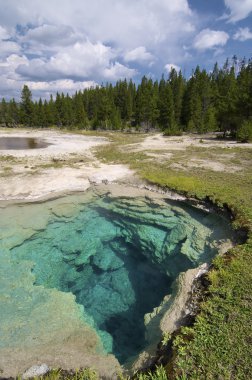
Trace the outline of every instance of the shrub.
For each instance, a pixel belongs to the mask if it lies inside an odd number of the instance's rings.
[[[180,136],[182,135],[182,131],[180,130],[178,126],[174,125],[174,126],[170,128],[166,128],[163,132],[163,135],[166,136]]]
[[[236,137],[238,141],[243,143],[252,142],[252,121],[248,120],[246,121],[244,121],[238,129],[237,132]]]

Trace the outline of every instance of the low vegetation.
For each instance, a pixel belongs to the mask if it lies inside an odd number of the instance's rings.
[[[100,380],[98,375],[95,370],[89,369],[82,369],[84,370],[70,371],[58,370],[54,370],[49,373],[45,375],[34,378],[34,380]],[[157,368],[155,372],[148,371],[147,373],[141,373],[134,376],[134,380],[167,380],[167,375],[166,371],[163,366]],[[117,377],[118,380],[130,380],[130,377],[122,375],[123,374],[118,374]],[[16,380],[21,380],[20,378]]]

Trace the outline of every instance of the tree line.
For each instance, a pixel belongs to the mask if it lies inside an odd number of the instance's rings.
[[[167,78],[163,77],[159,80],[154,81],[150,78],[143,77],[140,84],[136,85],[132,80],[119,80],[114,85],[108,84],[90,88],[77,92],[72,96],[62,93],[57,93],[56,97],[51,96],[49,100],[33,101],[31,92],[26,84],[23,88],[19,104],[13,99],[8,102],[3,98],[0,105],[0,125],[14,127],[20,125],[32,127],[47,127],[52,126],[85,129],[104,129],[109,130],[132,129],[150,130],[154,128],[162,130],[168,135],[179,134],[184,131],[192,131],[200,133],[211,131],[221,131],[225,134],[236,135],[242,125],[251,125],[247,129],[251,130],[252,110],[252,59],[239,61],[235,56],[231,61],[227,60],[221,68],[216,63],[210,73],[198,66],[193,71],[191,77],[187,79],[173,68]]]

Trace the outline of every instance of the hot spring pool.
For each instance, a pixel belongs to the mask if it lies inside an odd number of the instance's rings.
[[[19,137],[1,137],[0,140],[0,150],[18,150],[35,149],[39,149],[48,147],[50,144],[45,142],[45,141],[35,138]]]
[[[9,350],[37,350],[53,342],[59,345],[72,341],[72,336],[78,336],[73,342],[79,341],[86,353],[113,353],[121,364],[140,353],[149,342],[146,342],[144,316],[160,304],[165,296],[171,293],[171,284],[181,272],[205,262],[209,262],[217,252],[219,244],[230,236],[230,231],[227,221],[218,216],[177,201],[173,201],[150,194],[139,195],[133,198],[126,195],[115,196],[111,193],[97,190],[88,192],[83,195],[72,195],[40,203],[9,205],[2,204],[0,226],[1,235],[0,246],[0,287],[1,291],[0,304],[0,353],[4,354]]]

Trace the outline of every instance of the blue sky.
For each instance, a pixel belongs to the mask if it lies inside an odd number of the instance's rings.
[[[44,98],[58,91],[73,93],[77,90],[90,86],[129,77],[138,82],[144,74],[158,80],[163,72],[167,76],[172,66],[181,71],[188,77],[197,64],[210,71],[216,61],[222,66],[227,57],[231,58],[235,54],[239,58],[252,56],[252,0],[74,0],[0,0],[0,97],[12,97],[19,98],[22,86],[26,84],[31,88],[35,99],[41,96]]]

